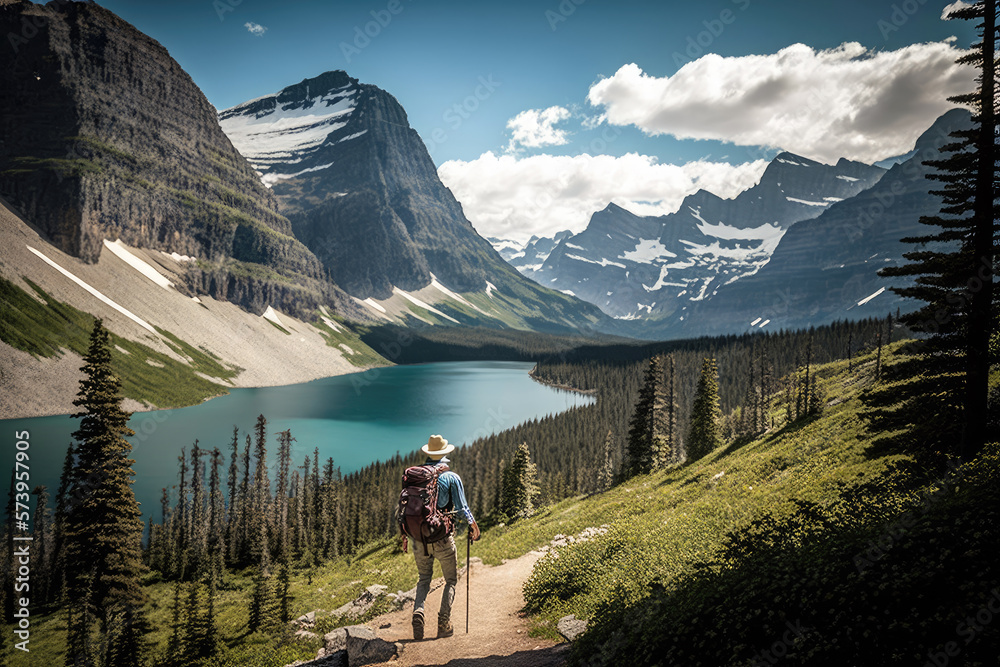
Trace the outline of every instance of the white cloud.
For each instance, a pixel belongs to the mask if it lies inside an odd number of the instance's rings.
[[[764,159],[738,165],[700,161],[679,165],[659,164],[655,157],[630,153],[620,157],[584,154],[575,156],[539,155],[521,158],[488,152],[471,161],[454,160],[443,163],[438,170],[440,178],[452,190],[480,234],[523,241],[533,234],[550,235],[564,229],[583,231],[594,212],[613,202],[638,215],[659,215],[676,211],[684,197],[702,188],[724,197],[732,197],[757,182],[766,166]]]
[[[507,122],[507,128],[513,132],[507,151],[514,151],[518,145],[525,147],[534,148],[550,145],[565,145],[568,141],[566,130],[555,128],[556,123],[570,118],[571,114],[569,110],[560,106],[553,106],[546,109],[532,109],[521,112]]]
[[[264,35],[268,29],[268,28],[257,23],[252,22],[248,22],[244,25],[250,33],[254,35],[259,37]]]
[[[941,20],[950,20],[950,14],[954,11],[971,7],[970,4],[961,0],[957,0],[943,8],[941,16]]]
[[[871,51],[857,43],[846,43],[837,48],[819,51],[802,44],[791,45],[774,54],[731,57],[709,54],[685,65],[671,77],[657,77],[646,74],[635,64],[624,65],[612,76],[593,84],[587,97],[591,104],[603,107],[609,124],[634,125],[650,135],[669,134],[681,139],[716,139],[740,145],[775,147],[830,163],[841,157],[872,162],[911,151],[916,138],[952,105],[944,98],[974,89],[973,68],[957,65],[954,60],[965,52],[946,41],[911,45],[895,51]]]

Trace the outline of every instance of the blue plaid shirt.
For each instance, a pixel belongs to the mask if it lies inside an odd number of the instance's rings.
[[[457,516],[462,518],[468,524],[476,523],[467,502],[461,478],[455,473],[449,470],[440,474],[438,478],[438,507],[443,509],[452,504]],[[436,461],[428,458],[423,465],[434,465],[451,463],[446,457]]]

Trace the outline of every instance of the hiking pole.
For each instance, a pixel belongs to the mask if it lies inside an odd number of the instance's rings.
[[[471,546],[472,542],[471,527],[467,536],[467,597],[466,624],[466,634],[468,634],[469,626],[470,583],[471,573]]]

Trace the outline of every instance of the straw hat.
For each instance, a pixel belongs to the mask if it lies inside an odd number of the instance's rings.
[[[421,450],[431,458],[439,459],[455,450],[455,446],[450,444],[440,435],[431,435],[427,444],[421,447]]]

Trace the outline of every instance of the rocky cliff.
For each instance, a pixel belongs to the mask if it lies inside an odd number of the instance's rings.
[[[321,262],[293,235],[290,221],[277,212],[277,201],[218,127],[215,110],[191,79],[161,45],[97,4],[69,2],[38,5],[23,0],[0,0],[0,34],[19,36],[4,53],[0,81],[0,194],[61,250],[89,262],[96,262],[104,239],[195,257],[185,277],[188,288],[235,302],[259,314],[270,304],[299,313],[324,302],[350,307],[326,281]]]

